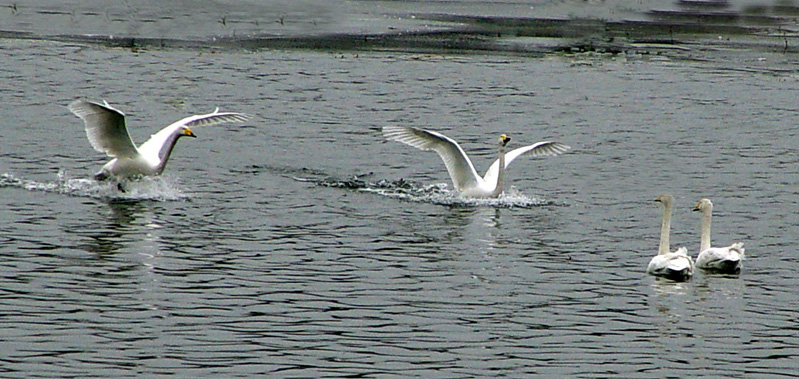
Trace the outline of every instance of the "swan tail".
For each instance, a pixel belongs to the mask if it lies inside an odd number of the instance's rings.
[[[728,248],[733,251],[737,251],[740,255],[742,260],[743,259],[744,259],[745,250],[743,242],[738,242],[733,244]]]
[[[683,247],[674,252],[674,257],[667,262],[666,269],[676,274],[687,274],[689,277],[693,272],[693,262],[687,254],[687,248]]]
[[[648,273],[677,281],[683,281],[687,280],[693,275],[694,269],[694,263],[687,254],[687,249],[683,247],[672,253],[657,256],[653,258],[648,267]]]

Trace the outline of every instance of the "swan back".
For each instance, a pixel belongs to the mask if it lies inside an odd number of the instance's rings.
[[[647,268],[647,272],[652,275],[664,277],[674,280],[687,280],[693,275],[694,269],[694,263],[688,255],[686,247],[682,247],[675,252],[664,254],[659,254],[652,258]]]
[[[742,262],[745,258],[745,251],[743,243],[739,242],[726,247],[718,248],[710,248],[705,250],[700,253],[696,260],[696,266],[706,270],[716,271],[728,273],[739,273],[742,267]]]

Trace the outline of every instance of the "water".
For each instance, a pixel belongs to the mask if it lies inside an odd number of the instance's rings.
[[[795,214],[797,81],[795,56],[756,50],[713,49],[668,55],[558,55],[535,59],[514,56],[286,51],[135,50],[42,41],[0,40],[0,94],[5,108],[0,126],[0,253],[5,257],[0,276],[0,376],[7,377],[323,377],[796,377],[798,348],[795,237],[799,232]],[[126,113],[131,134],[138,143],[164,125],[185,116],[220,109],[256,115],[247,124],[197,128],[198,139],[179,141],[163,178],[152,179],[126,194],[88,180],[107,160],[88,145],[81,122],[65,106],[77,97],[104,99]],[[379,129],[386,124],[414,125],[439,131],[460,141],[481,173],[494,158],[495,135],[506,132],[516,146],[552,138],[574,147],[560,157],[516,160],[509,173],[514,189],[507,198],[489,203],[456,198],[437,155],[383,140]],[[664,191],[676,196],[672,241],[697,255],[699,216],[689,211],[702,196],[715,202],[713,241],[720,245],[744,240],[748,256],[740,277],[697,274],[690,282],[676,283],[647,276],[644,268],[657,249],[661,208],[651,200]]]

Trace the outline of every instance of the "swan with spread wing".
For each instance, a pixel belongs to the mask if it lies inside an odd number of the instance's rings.
[[[137,147],[130,137],[126,126],[124,113],[110,106],[107,102],[99,103],[77,99],[68,106],[71,112],[84,121],[87,136],[94,149],[113,158],[94,177],[98,180],[104,180],[109,178],[130,179],[145,176],[161,175],[178,139],[182,137],[197,137],[190,128],[229,122],[243,122],[249,119],[250,115],[233,112],[219,112],[218,107],[213,113],[189,116],[173,123],[154,134],[145,142]]]
[[[551,141],[544,141],[505,152],[506,145],[510,142],[511,138],[503,134],[498,137],[498,157],[489,168],[482,178],[478,175],[471,161],[464,151],[456,141],[440,133],[414,127],[396,126],[385,126],[382,133],[386,139],[400,142],[422,150],[433,150],[442,158],[456,189],[464,196],[479,198],[496,198],[505,191],[505,173],[507,166],[517,158],[524,155],[535,156],[558,156],[571,148],[563,143]]]

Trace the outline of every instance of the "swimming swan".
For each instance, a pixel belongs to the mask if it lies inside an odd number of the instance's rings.
[[[109,162],[95,175],[95,179],[102,181],[111,177],[126,179],[142,176],[160,175],[164,169],[173,148],[178,139],[183,136],[196,137],[189,127],[212,125],[227,122],[243,122],[249,119],[249,115],[230,112],[219,112],[218,108],[211,114],[189,116],[171,124],[151,136],[147,141],[137,148],[126,128],[124,113],[111,107],[105,100],[102,104],[77,99],[68,106],[71,112],[84,121],[87,136],[94,149],[115,158]]]
[[[504,134],[500,135],[498,142],[499,157],[489,168],[482,179],[477,173],[471,161],[457,142],[442,134],[413,127],[395,126],[384,126],[383,134],[386,139],[404,143],[422,150],[432,150],[438,153],[445,165],[457,190],[466,197],[495,198],[504,192],[505,173],[507,166],[517,158],[523,155],[540,156],[557,156],[567,151],[570,147],[558,142],[544,141],[512,150],[506,154],[505,147],[511,139]]]
[[[685,280],[689,278],[693,275],[694,265],[691,259],[687,254],[687,250],[684,246],[674,252],[670,252],[670,223],[674,198],[671,194],[662,194],[654,200],[663,203],[664,209],[661,230],[660,242],[658,255],[652,258],[647,268],[647,272],[652,275],[661,276],[676,280]]]
[[[726,247],[711,247],[710,238],[711,221],[713,204],[709,199],[701,199],[692,211],[702,211],[701,222],[701,234],[700,253],[696,260],[696,266],[703,269],[727,273],[738,273],[741,269],[745,251],[743,242],[738,242]]]

